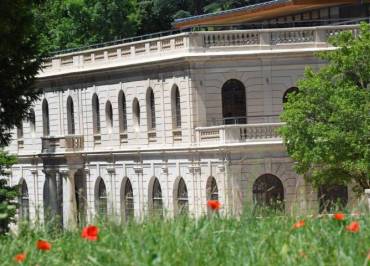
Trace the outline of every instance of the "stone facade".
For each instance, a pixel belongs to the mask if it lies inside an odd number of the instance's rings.
[[[43,92],[39,101],[34,103],[35,121],[23,121],[23,134],[14,129],[14,140],[7,149],[18,156],[19,162],[11,168],[10,184],[26,184],[28,192],[22,203],[29,202],[29,219],[44,221],[49,219],[46,210],[53,216],[59,214],[65,226],[92,220],[100,211],[117,219],[125,219],[133,202],[133,215],[139,220],[162,204],[164,215],[172,217],[185,207],[192,216],[198,217],[207,213],[207,199],[218,198],[223,205],[222,215],[239,215],[244,207],[253,205],[255,180],[267,174],[277,177],[283,188],[284,209],[288,211],[317,210],[317,193],[293,169],[293,165],[276,130],[281,124],[278,116],[282,110],[284,94],[288,89],[297,86],[296,81],[302,77],[306,65],[318,69],[323,63],[314,56],[313,52],[332,49],[326,42],[327,37],[341,30],[356,30],[356,26],[338,26],[294,29],[185,33],[138,42],[56,56],[46,63],[44,71],[39,74],[38,86]],[[223,86],[230,80],[237,80],[244,88],[245,120],[225,125]],[[178,188],[181,178],[186,186],[186,193]],[[158,179],[161,191],[153,189]],[[217,189],[212,184],[212,177],[216,181]]]

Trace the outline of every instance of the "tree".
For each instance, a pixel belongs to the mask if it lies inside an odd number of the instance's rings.
[[[9,225],[11,222],[15,222],[14,218],[16,211],[17,205],[14,200],[18,194],[18,187],[16,186],[12,187],[7,185],[6,179],[0,179],[0,234],[6,233],[9,229]],[[15,157],[0,152],[0,175],[6,175],[4,168],[10,167],[16,161]]]
[[[20,123],[27,115],[29,108],[34,100],[36,100],[38,95],[34,87],[35,77],[40,69],[41,59],[37,32],[34,25],[32,13],[30,12],[32,1],[28,0],[5,0],[0,2],[0,9],[7,14],[0,16],[0,147],[5,145],[10,141],[11,135],[9,130]]]
[[[338,48],[332,51],[319,53],[319,57],[327,61],[327,65],[321,68],[318,72],[314,72],[311,68],[307,68],[303,79],[298,82],[299,92],[290,94],[281,117],[286,124],[282,127],[281,132],[289,154],[296,162],[296,171],[302,174],[315,185],[347,184],[354,181],[358,192],[370,187],[370,94],[369,90],[370,78],[370,28],[368,24],[361,24],[360,29],[356,37],[348,30],[331,39],[329,43]]]
[[[0,176],[4,175],[4,168],[8,168],[15,162],[15,158],[3,152],[2,147],[8,144],[12,136],[10,130],[15,126],[19,125],[23,119],[27,117],[29,108],[33,102],[38,97],[38,93],[34,87],[35,77],[39,70],[42,62],[42,54],[39,48],[38,36],[31,11],[33,1],[27,0],[2,0],[0,3],[0,9],[5,15],[0,16]],[[16,204],[13,202],[17,194],[17,187],[9,187],[5,179],[0,179],[0,234],[8,231],[10,222],[14,221],[14,216],[16,212]]]

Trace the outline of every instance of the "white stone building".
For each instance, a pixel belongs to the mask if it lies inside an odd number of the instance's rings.
[[[323,63],[314,56],[314,52],[332,49],[327,43],[328,37],[342,30],[356,31],[357,25],[330,25],[314,27],[295,27],[270,29],[187,31],[164,36],[59,54],[48,60],[38,78],[37,86],[43,93],[31,110],[31,120],[23,122],[23,128],[14,131],[14,140],[8,148],[20,160],[11,169],[10,184],[21,184],[22,190],[20,216],[25,219],[45,221],[50,219],[47,213],[60,216],[65,226],[90,221],[99,213],[122,219],[133,217],[139,219],[154,211],[169,217],[185,212],[197,217],[207,213],[207,199],[218,199],[223,205],[222,214],[238,215],[244,207],[271,200],[283,201],[284,211],[318,209],[318,193],[293,170],[293,163],[276,131],[281,124],[279,119],[286,93],[294,89],[306,66],[318,69]],[[271,8],[279,9],[275,2],[292,3],[291,18],[299,13],[303,21],[306,13],[340,14],[340,6],[329,7],[321,1],[309,9],[294,7],[296,1],[271,1]],[[252,13],[246,8],[247,17],[264,10],[268,4],[255,6]],[[222,13],[206,16],[217,19],[223,20]],[[281,16],[288,17],[287,13],[282,12]]]

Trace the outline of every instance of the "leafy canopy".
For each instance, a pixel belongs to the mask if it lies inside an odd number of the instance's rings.
[[[297,172],[305,175],[308,180],[312,181],[314,185],[331,184],[347,184],[354,181],[359,191],[370,187],[370,92],[369,88],[370,82],[370,26],[362,23],[356,37],[350,32],[344,32],[330,39],[331,44],[338,48],[331,51],[319,53],[319,57],[328,63],[317,72],[310,68],[306,69],[304,78],[298,82],[299,92],[290,94],[281,117],[286,124],[282,127],[281,132],[289,154],[297,162],[296,167]]]

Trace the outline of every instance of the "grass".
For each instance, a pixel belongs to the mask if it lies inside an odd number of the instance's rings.
[[[195,220],[183,217],[169,220],[149,219],[141,223],[132,223],[120,225],[109,223],[99,225],[100,230],[98,242],[88,241],[80,237],[81,231],[59,232],[47,232],[42,229],[22,229],[18,236],[8,235],[0,238],[0,265],[16,265],[13,259],[14,255],[20,252],[27,252],[26,265],[207,265],[362,265],[370,265],[366,259],[370,248],[370,215],[366,213],[358,217],[351,217],[347,215],[345,221],[337,221],[330,217],[306,217],[276,216],[257,218],[249,214],[242,215],[241,219],[212,217]],[[38,239],[48,240],[52,245],[52,249],[48,251],[40,251],[35,248],[35,244]],[[345,228],[348,223],[354,220],[359,221],[361,228],[359,233],[348,232]],[[305,227],[293,230],[292,225],[299,219],[305,219]]]

